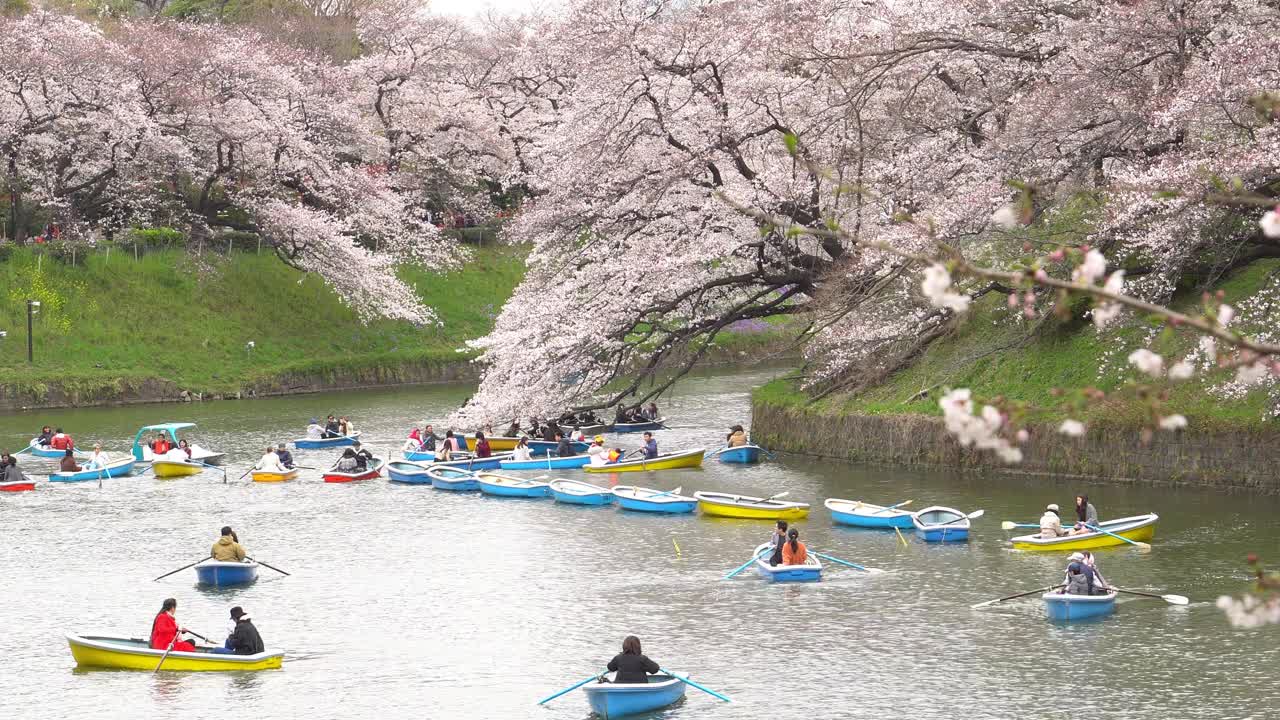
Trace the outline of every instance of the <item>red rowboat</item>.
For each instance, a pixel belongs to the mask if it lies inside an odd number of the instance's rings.
[[[21,480],[23,481],[0,482],[0,492],[10,492],[31,491],[35,489],[35,481],[31,480]]]
[[[350,473],[334,471],[328,471],[323,474],[323,481],[327,483],[343,483],[373,479],[378,478],[385,463],[385,459],[375,457],[373,466],[364,471],[356,473]]]

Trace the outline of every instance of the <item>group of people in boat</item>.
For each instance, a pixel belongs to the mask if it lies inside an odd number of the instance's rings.
[[[357,440],[351,447],[346,448],[330,470],[346,473],[359,473],[367,470],[376,463],[375,456]]]
[[[1075,497],[1075,506],[1076,520],[1070,528],[1064,528],[1060,515],[1060,507],[1055,503],[1048,504],[1040,520],[1040,537],[1046,539],[1050,539],[1063,536],[1084,534],[1094,532],[1091,528],[1098,527],[1098,517],[1096,509],[1089,501],[1087,495],[1081,494]]]
[[[321,424],[318,418],[312,417],[306,430],[308,439],[315,440],[348,437],[356,433],[353,423],[345,416],[336,418],[332,413],[326,417],[325,423]]]
[[[4,452],[0,454],[0,483],[6,483],[29,482],[29,479],[19,469],[17,465],[17,457],[7,452]]]
[[[255,466],[254,470],[267,472],[286,473],[295,468],[294,458],[284,442],[279,442],[274,448],[270,445],[265,447],[264,454]]]
[[[159,431],[147,445],[151,452],[154,459],[176,461],[192,461],[192,446],[186,438],[179,438],[176,445],[167,433]]]
[[[1110,591],[1109,586],[1096,565],[1096,559],[1090,551],[1075,552],[1068,558],[1069,563],[1066,569],[1061,592],[1065,594],[1078,595],[1107,595]]]
[[[44,425],[34,444],[39,447],[44,449],[59,450],[74,450],[74,440],[59,427],[52,430],[50,426]]]
[[[789,527],[787,522],[783,520],[777,521],[769,542],[772,551],[768,562],[771,566],[786,565],[804,565],[808,558],[807,548],[799,539],[798,529]]]
[[[651,422],[658,421],[661,417],[656,403],[652,402],[645,405],[638,404],[631,406],[618,405],[615,411],[615,424],[629,424]]]
[[[194,642],[180,639],[182,635],[200,636],[179,624],[176,618],[177,602],[175,598],[166,598],[159,613],[154,618],[149,637],[149,644],[152,649],[176,652],[207,652],[217,654],[253,655],[265,652],[265,646],[259,632],[246,611],[240,605],[230,609],[231,625],[223,646],[197,647]]]

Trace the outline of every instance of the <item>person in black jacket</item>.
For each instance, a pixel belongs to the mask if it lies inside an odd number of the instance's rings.
[[[368,469],[374,461],[372,453],[362,447],[360,441],[355,441],[352,446],[356,459],[358,469],[363,470]]]
[[[623,642],[623,652],[615,656],[607,665],[607,669],[616,673],[613,683],[630,684],[643,684],[648,683],[648,674],[655,674],[660,672],[660,666],[642,654],[640,640],[635,636],[627,636]]]
[[[228,638],[226,647],[238,655],[253,655],[265,651],[265,646],[258,631],[251,621],[250,617],[239,605],[230,609],[231,616],[235,623],[235,628]]]
[[[556,433],[557,448],[555,452],[558,457],[569,457],[575,455],[572,443],[561,431]]]

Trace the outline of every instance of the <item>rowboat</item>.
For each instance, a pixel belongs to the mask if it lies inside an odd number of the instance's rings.
[[[135,462],[134,457],[130,456],[106,464],[103,468],[82,470],[75,472],[57,472],[49,475],[49,481],[54,482],[79,482],[124,476],[132,472]]]
[[[284,652],[264,652],[251,655],[216,654],[204,649],[194,652],[170,651],[166,657],[164,650],[150,648],[147,640],[97,636],[84,636],[69,633],[66,637],[77,666],[103,668],[154,671],[160,669],[171,671],[252,671],[281,668]]]
[[[540,440],[529,440],[527,444],[533,457],[540,457],[557,452],[558,443],[554,441]],[[590,445],[585,442],[573,441],[570,443],[573,454],[583,454],[589,449]]]
[[[330,470],[323,473],[323,481],[327,483],[343,483],[373,479],[379,477],[382,469],[385,464],[385,459],[374,456],[373,461],[373,465],[362,471],[358,470],[354,472],[342,472],[334,470]]]
[[[296,449],[319,449],[354,445],[361,434],[360,430],[348,435],[320,439],[304,438],[295,439],[294,444]]]
[[[1020,536],[1012,538],[1013,547],[1020,550],[1045,551],[1071,551],[1092,549],[1125,544],[1124,541],[1102,532],[1089,532],[1052,538],[1042,538],[1037,534]],[[1137,541],[1150,541],[1154,535],[1155,525],[1159,518],[1154,512],[1148,514],[1117,519],[1099,523],[1098,526],[1122,537]]]
[[[255,562],[230,562],[211,560],[206,560],[194,566],[199,584],[219,587],[248,584],[257,580],[259,571],[259,564]]]
[[[66,453],[66,449],[59,449],[38,445],[39,438],[33,438],[28,447],[28,452],[35,457],[58,459],[64,457]],[[81,457],[85,454],[78,450],[73,450],[73,456]]]
[[[407,461],[392,461],[387,464],[387,471],[390,481],[399,483],[429,485],[433,482],[428,474],[428,466],[420,463]]]
[[[197,474],[204,469],[203,465],[191,461],[169,460],[154,460],[151,467],[154,474],[157,478],[166,478],[188,476]]]
[[[794,520],[806,518],[809,512],[809,504],[725,493],[700,491],[693,493],[703,514],[711,516],[750,519],[775,520]]]
[[[446,465],[433,465],[428,468],[427,473],[434,488],[443,490],[456,491],[473,491],[479,489],[478,481],[474,472]]]
[[[1046,615],[1049,620],[1069,621],[1108,615],[1114,612],[1117,594],[1114,590],[1104,595],[1077,595],[1054,592],[1045,593],[1042,597],[1045,602]]]
[[[665,418],[658,418],[657,420],[625,423],[614,423],[611,430],[616,433],[627,433],[649,431],[664,429]]]
[[[526,461],[504,460],[500,463],[500,468],[504,470],[531,470],[570,469],[583,467],[590,462],[590,455],[584,454],[566,457],[560,457],[548,456],[538,459]]]
[[[624,683],[600,682],[584,686],[588,701],[593,711],[604,720],[653,711],[675,703],[685,696],[685,682],[669,675],[652,675],[647,683]]]
[[[766,542],[755,549],[755,566],[757,573],[769,581],[782,583],[801,582],[816,582],[821,580],[822,564],[815,554],[808,553],[804,563],[800,565],[769,565],[769,558],[773,548]]]
[[[31,491],[35,490],[35,481],[30,479],[19,480],[21,481],[0,482],[0,492],[14,492]]]
[[[293,468],[284,472],[261,470],[252,470],[251,477],[254,482],[283,482],[295,479],[299,473],[299,469]]]
[[[476,458],[469,455],[461,459],[452,459],[446,462],[434,462],[433,466],[450,467],[473,471],[499,469],[502,462],[511,459],[511,453],[503,453],[484,458]]]
[[[700,467],[705,456],[705,449],[698,448],[676,453],[661,455],[654,459],[640,459],[629,461],[622,461],[599,466],[589,465],[582,466],[584,471],[590,473],[604,473],[646,471],[681,468]]]
[[[672,491],[662,491],[639,487],[618,485],[611,490],[615,496],[620,507],[627,510],[661,513],[691,513],[696,509],[697,499],[677,494]]]
[[[580,432],[585,436],[589,437],[594,435],[611,432],[614,425],[601,423],[600,424],[584,425],[574,428],[574,432]]]
[[[725,463],[750,464],[760,462],[761,449],[758,445],[749,444],[741,446],[731,447],[720,451],[716,454],[720,462]]]
[[[495,452],[513,450],[519,442],[520,437],[498,436],[487,437],[491,450]],[[472,434],[467,436],[456,435],[460,445],[460,450],[474,450],[475,446],[475,436]]]
[[[143,426],[135,436],[131,451],[137,461],[147,462],[155,459],[150,447],[142,443],[143,434],[151,432],[165,434],[171,443],[175,447],[179,444],[178,431],[196,427],[196,423],[184,422],[172,422]],[[191,451],[191,460],[213,465],[220,465],[226,454],[214,452],[192,443],[189,447]]]
[[[562,503],[584,505],[604,505],[613,503],[616,498],[609,489],[578,480],[556,479],[549,482],[549,488],[555,500]]]
[[[550,494],[549,483],[540,480],[519,478],[488,472],[481,472],[476,474],[476,480],[480,490],[486,494],[505,497],[524,497],[537,498],[546,497]]]
[[[963,542],[968,540],[970,521],[965,514],[955,509],[938,506],[931,506],[911,515],[916,535],[927,542]]]
[[[896,528],[913,528],[912,512],[899,509],[888,509],[883,506],[849,500],[832,498],[826,500],[824,504],[831,512],[833,521],[841,524],[860,527],[889,529]]]

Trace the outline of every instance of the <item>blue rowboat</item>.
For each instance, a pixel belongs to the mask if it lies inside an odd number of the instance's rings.
[[[628,423],[615,423],[612,427],[613,432],[618,433],[627,433],[649,431],[664,429],[665,418],[659,418],[652,421],[647,421]]]
[[[931,506],[911,515],[916,535],[927,542],[964,542],[968,540],[970,524],[966,514],[954,509],[938,506]]]
[[[32,438],[27,452],[33,456],[37,457],[58,459],[64,457],[66,452],[65,449],[58,449],[37,445],[38,438]],[[84,453],[78,450],[73,450],[73,456],[83,457]]]
[[[467,457],[446,462],[434,462],[432,467],[449,467],[472,471],[498,469],[503,461],[511,459],[511,453],[503,453],[484,458]]]
[[[833,521],[840,524],[861,527],[887,529],[897,528],[908,529],[913,527],[912,512],[899,509],[887,509],[883,506],[856,501],[832,498],[826,500],[824,504],[831,512]]]
[[[108,463],[104,468],[83,470],[76,472],[59,472],[50,474],[48,479],[52,482],[80,482],[96,480],[104,478],[112,478],[124,476],[131,473],[136,461],[130,456]]]
[[[550,494],[548,483],[540,480],[519,478],[488,472],[481,472],[476,475],[479,488],[483,493],[496,496],[537,498],[546,497]]]
[[[359,437],[361,433],[358,431],[350,435],[328,438],[317,439],[303,438],[295,439],[294,444],[296,449],[318,449],[345,446],[353,445]]]
[[[248,584],[253,582],[258,578],[259,566],[257,562],[226,562],[211,560],[207,560],[194,566],[199,584],[219,587]]]
[[[578,480],[557,479],[549,482],[549,487],[555,500],[562,503],[584,505],[603,505],[612,504],[616,499],[613,493],[608,489]]]
[[[453,491],[473,491],[479,489],[478,481],[474,473],[466,470],[444,465],[432,465],[426,471],[431,480],[431,485],[437,489]]]
[[[751,464],[760,462],[761,448],[758,446],[749,444],[742,446],[734,447],[723,450],[718,453],[719,462],[726,463]]]
[[[1114,591],[1104,595],[1075,595],[1056,592],[1048,592],[1042,596],[1045,603],[1047,619],[1058,621],[1070,621],[1103,616],[1113,613],[1115,608],[1115,603],[1118,593]]]
[[[647,683],[621,684],[609,682],[596,683],[583,686],[592,710],[604,720],[653,711],[671,705],[685,696],[685,682],[668,675],[652,675]]]
[[[399,483],[429,485],[434,484],[428,474],[428,466],[414,462],[402,461],[387,462],[387,471],[390,481]]]
[[[658,513],[692,513],[696,508],[698,502],[696,498],[679,495],[680,487],[672,491],[662,491],[646,488],[620,485],[611,489],[620,507],[627,510]]]
[[[504,470],[540,470],[581,468],[590,462],[590,455],[583,454],[567,457],[561,457],[547,456],[540,459],[525,461],[503,460],[499,466]]]
[[[780,565],[774,566],[769,564],[769,559],[772,554],[772,549],[769,543],[758,545],[754,552],[756,559],[754,563],[758,574],[771,582],[784,583],[807,582],[816,582],[821,580],[822,566],[820,560],[812,553],[808,553],[804,564],[798,565]]]
[[[529,440],[527,444],[533,457],[540,457],[555,453],[559,444],[555,441],[537,440]],[[575,455],[584,453],[589,449],[590,445],[584,442],[572,441],[571,447]]]

